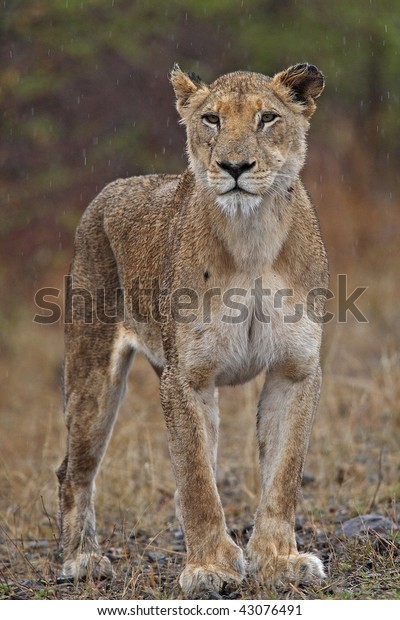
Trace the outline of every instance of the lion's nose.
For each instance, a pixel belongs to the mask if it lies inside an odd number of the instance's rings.
[[[238,163],[233,163],[221,161],[222,162],[217,162],[218,166],[229,173],[236,181],[242,173],[251,169],[255,166],[255,161],[251,162],[247,162],[243,161]]]

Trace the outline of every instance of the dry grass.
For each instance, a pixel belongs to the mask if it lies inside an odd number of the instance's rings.
[[[15,331],[7,336],[8,352],[0,362],[1,395],[0,476],[0,598],[180,598],[177,578],[184,559],[184,547],[174,515],[174,487],[158,394],[158,380],[143,358],[135,360],[125,400],[97,484],[97,509],[100,537],[106,551],[115,562],[117,577],[112,583],[88,581],[80,584],[56,584],[59,569],[56,482],[54,471],[63,456],[65,437],[59,393],[59,379],[62,354],[61,327],[41,327],[32,323],[33,308],[29,308],[15,322]],[[393,303],[396,281],[390,248],[375,270],[371,268],[373,254],[366,247],[361,262],[331,251],[331,272],[349,272],[350,286],[368,284],[369,289],[360,305],[371,321],[367,325],[333,323],[327,326],[323,355],[324,387],[305,469],[315,478],[303,488],[298,509],[298,537],[303,549],[315,548],[329,565],[329,579],[322,587],[261,592],[250,582],[235,596],[246,598],[400,598],[399,538],[395,536],[341,540],[335,533],[343,519],[373,511],[399,519],[400,356]],[[255,436],[255,412],[261,377],[243,387],[224,389],[221,395],[221,443],[219,463],[219,484],[229,527],[244,545],[258,496],[258,463]],[[336,241],[328,235],[328,247]],[[329,230],[328,216],[324,228]]]

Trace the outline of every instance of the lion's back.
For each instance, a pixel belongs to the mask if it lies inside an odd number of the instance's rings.
[[[162,259],[159,249],[165,247],[168,236],[171,211],[174,207],[173,200],[180,176],[176,175],[165,175],[161,174],[132,177],[111,182],[99,193],[86,209],[77,228],[75,239],[75,263],[82,259],[90,262],[94,268],[97,263],[100,270],[104,270],[106,262],[112,259],[113,263],[118,265],[121,279],[125,281],[124,272],[126,267],[130,267],[130,279],[136,273],[144,274],[157,267]]]

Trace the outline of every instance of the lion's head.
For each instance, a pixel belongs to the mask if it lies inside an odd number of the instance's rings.
[[[266,196],[287,191],[303,166],[306,149],[306,135],[309,124],[308,120],[315,110],[315,100],[321,93],[324,87],[324,76],[314,65],[300,64],[279,73],[272,78],[257,73],[245,72],[236,72],[224,75],[208,86],[197,75],[184,73],[176,65],[171,74],[171,79],[177,98],[177,109],[187,130],[187,142],[190,165],[197,179],[212,196],[224,211],[231,215],[240,210],[244,213],[250,213],[260,205]]]

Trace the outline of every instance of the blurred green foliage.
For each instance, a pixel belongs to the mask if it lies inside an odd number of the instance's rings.
[[[399,156],[398,137],[400,10],[396,0],[338,0],[334,2],[291,0],[168,0],[4,0],[0,22],[0,125],[1,257],[4,294],[12,277],[14,295],[34,288],[55,264],[64,264],[59,255],[70,256],[73,229],[85,205],[110,179],[134,174],[181,170],[185,164],[183,131],[178,126],[168,74],[175,62],[211,81],[227,70],[246,69],[272,74],[291,64],[307,60],[319,66],[327,76],[327,87],[313,125],[313,147],[340,161],[345,174],[351,175],[353,187],[377,191],[396,179]],[[12,271],[3,265],[12,258]]]

